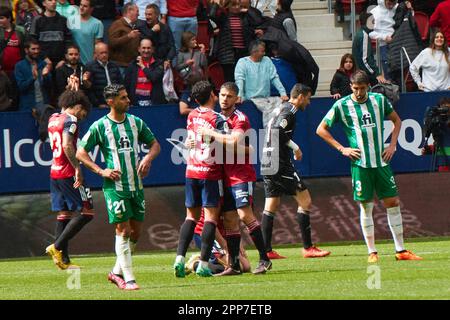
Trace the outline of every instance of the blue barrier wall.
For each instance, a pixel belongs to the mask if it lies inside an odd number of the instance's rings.
[[[13,113],[0,113],[0,194],[43,191],[49,191],[49,173],[51,154],[48,142],[41,143],[38,138],[36,124],[30,113],[17,112]],[[304,177],[332,176],[349,175],[349,162],[319,138],[315,133],[316,127],[334,102],[331,98],[314,98],[306,111],[297,113],[297,127],[294,139],[301,147],[304,154],[303,160],[295,164]],[[391,164],[395,173],[428,171],[432,158],[420,156],[420,147],[422,140],[422,131],[421,127],[426,107],[436,105],[440,97],[449,96],[449,92],[438,93],[403,93],[396,109],[403,121],[397,152]],[[179,115],[178,105],[162,105],[149,108],[131,108],[130,112],[142,118],[150,127],[160,142],[162,150],[160,156],[153,162],[150,174],[144,181],[145,186],[184,184],[185,165],[173,163],[171,154],[179,154],[166,139],[173,137],[174,130],[185,128],[186,118]],[[261,128],[261,116],[252,103],[246,103],[239,108],[249,116],[253,128]],[[91,123],[108,112],[108,110],[93,110],[86,121],[80,125],[81,135],[85,133]],[[85,170],[87,185],[95,188],[101,186],[101,178]],[[342,129],[334,127],[331,133],[348,146]],[[385,138],[389,138],[391,126],[386,122]],[[96,155],[97,162],[102,161],[99,151]]]

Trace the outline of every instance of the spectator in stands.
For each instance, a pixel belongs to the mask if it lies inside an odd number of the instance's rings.
[[[41,51],[39,42],[34,39],[30,39],[25,44],[25,58],[16,64],[14,72],[20,96],[19,103],[19,111],[25,111],[42,108],[44,104],[47,104],[49,100],[50,90],[52,84],[51,77],[51,66],[44,60],[40,58]]]
[[[186,87],[181,93],[180,99],[179,102],[179,109],[180,115],[187,116],[194,109],[198,107],[199,107],[199,105],[192,96],[192,92],[191,90],[193,85],[198,82],[202,80],[202,78],[198,75],[196,76],[189,77],[188,82]]]
[[[108,108],[102,92],[106,86],[113,84],[123,84],[123,80],[118,65],[113,62],[109,61],[109,54],[108,45],[102,42],[100,42],[95,45],[94,60],[88,63],[86,67],[91,85],[89,92],[89,99],[94,107]]]
[[[81,0],[79,8],[79,16],[78,14],[69,18],[69,25],[72,26],[71,30],[74,42],[77,44],[80,50],[80,59],[83,64],[86,64],[93,59],[94,49],[95,43],[102,41],[103,35],[103,25],[100,20],[92,16],[93,7],[92,4],[94,0]]]
[[[138,20],[137,27],[141,33],[141,37],[151,39],[155,49],[154,55],[155,57],[164,61],[164,69],[169,68],[172,60],[176,57],[176,51],[172,33],[169,27],[165,24],[159,21],[160,9],[156,4],[149,4],[145,9],[145,21]]]
[[[166,24],[167,20],[167,1],[165,0],[124,0],[124,4],[132,2],[138,6],[139,10],[139,20],[143,20],[143,21],[147,20],[146,15],[146,9],[149,5],[153,4],[157,6],[161,15],[161,23]],[[157,47],[155,43],[155,48]],[[159,15],[158,13],[158,17],[159,19]]]
[[[222,67],[224,75],[224,82],[234,82],[234,72],[237,61],[241,58],[247,56],[249,43],[256,39],[255,30],[251,25],[247,9],[242,12],[241,4],[239,0],[233,0],[226,3],[229,5],[221,10],[218,3],[212,5],[210,14],[212,19],[217,25],[219,31],[216,39],[216,43],[214,53]]]
[[[7,111],[11,111],[11,109],[13,101],[13,94],[12,96],[13,91],[12,84],[9,78],[4,71],[1,70],[1,65],[0,67],[0,112]]]
[[[437,91],[450,90],[450,65],[449,50],[447,42],[443,32],[439,31],[432,36],[430,47],[423,50],[410,65],[410,72],[419,89],[426,92],[433,91]],[[422,76],[420,76],[419,70],[422,69]]]
[[[24,28],[26,35],[30,32],[32,21],[38,14],[34,2],[31,0],[15,0],[13,7],[13,14],[15,17],[15,21],[16,25],[22,26]]]
[[[163,61],[154,57],[153,56],[153,45],[151,39],[141,39],[139,47],[139,55],[135,61],[133,61],[125,71],[124,84],[127,90],[132,105],[146,107],[153,105],[162,104],[166,103],[162,85],[162,81],[164,74]]]
[[[378,0],[378,4],[371,12],[374,17],[374,30],[370,34],[370,38],[375,39],[379,42],[380,50],[381,61],[384,77],[389,80],[390,79],[389,70],[388,59],[389,49],[388,45],[392,40],[392,36],[394,32],[394,26],[395,24],[394,17],[398,5],[397,0]]]
[[[56,10],[59,14],[67,19],[68,19],[73,16],[78,15],[78,9],[77,7],[70,4],[68,0],[57,0],[56,3]]]
[[[278,98],[274,99],[268,99],[271,94],[270,92],[271,84],[273,84],[280,95],[283,101],[288,101],[289,99],[277,73],[276,69],[270,58],[265,56],[265,42],[257,40],[250,44],[250,56],[242,58],[238,61],[235,70],[235,74],[236,84],[239,89],[239,98],[238,102],[242,102],[251,99],[256,106],[263,114],[263,126],[265,127],[268,121],[268,115],[280,102]]]
[[[136,26],[137,19],[139,12],[138,7],[132,3],[127,3],[123,8],[123,17],[113,22],[109,30],[109,42],[110,56],[111,60],[117,63],[121,68],[122,73],[137,56],[141,34]]]
[[[334,75],[330,85],[330,91],[333,99],[339,99],[348,95],[352,94],[352,91],[350,83],[350,78],[352,74],[356,71],[356,65],[352,54],[348,53],[342,56],[340,64],[340,68],[338,69]]]
[[[24,50],[25,32],[23,27],[15,25],[12,21],[12,10],[4,6],[0,6],[0,64],[3,70],[11,80],[16,63],[24,57]]]
[[[273,83],[284,101],[288,100],[285,89],[281,83],[279,77],[273,64],[269,58],[265,56],[265,43],[259,40],[256,40],[250,44],[250,55],[239,60],[236,66],[235,75],[236,83],[239,88],[239,96],[241,101],[270,96],[270,84]]]
[[[89,74],[84,66],[80,61],[80,49],[75,45],[71,45],[67,47],[65,57],[65,63],[61,66],[56,68],[55,73],[56,92],[57,96],[63,93],[65,90],[70,89],[68,81],[70,76],[74,75],[78,78],[79,88],[86,92],[90,88],[91,84],[89,80]]]
[[[177,63],[176,68],[179,73],[184,80],[186,85],[189,77],[198,76],[202,79],[207,79],[207,59],[205,55],[205,48],[204,44],[197,44],[196,35],[189,31],[183,33],[182,38],[182,44],[179,52],[177,58]]]
[[[274,42],[269,44],[269,51],[272,53],[271,60],[275,67],[278,75],[283,86],[286,90],[290,92],[290,91],[298,81],[296,73],[291,63],[290,64],[287,60],[280,56],[278,47],[277,43]],[[271,96],[277,95],[277,90],[273,84],[271,84]]]
[[[65,49],[67,45],[71,44],[72,37],[67,25],[67,19],[59,14],[56,10],[56,0],[43,0],[43,4],[45,8],[44,14],[35,18],[33,21],[30,33],[32,37],[39,41],[41,51],[43,55],[48,57],[55,67],[60,61],[64,60]]]
[[[105,43],[108,43],[108,32],[111,25],[116,17],[118,13],[115,6],[119,4],[119,0],[95,0],[94,7],[92,14],[93,16],[101,21],[103,25],[104,34],[103,39]]]
[[[437,6],[430,18],[430,27],[435,28],[439,28],[444,34],[448,43],[450,43],[450,0],[445,0]]]
[[[199,4],[199,0],[167,0],[168,16],[167,22],[172,32],[174,38],[176,50],[180,50],[182,43],[182,34],[188,31],[197,34],[198,27],[197,23],[196,11]]]
[[[285,32],[292,41],[297,41],[297,25],[294,16],[292,12],[291,7],[293,0],[278,0],[277,8],[277,12],[273,19],[272,26]]]
[[[352,47],[352,54],[357,68],[366,72],[369,77],[371,85],[377,84],[378,82],[382,83],[386,83],[386,80],[377,66],[374,55],[369,35],[371,31],[367,25],[367,20],[373,14],[362,11],[359,17],[361,28],[357,32],[353,40]]]

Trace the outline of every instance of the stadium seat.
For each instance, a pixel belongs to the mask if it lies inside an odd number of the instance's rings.
[[[419,32],[421,36],[422,41],[427,41],[429,36],[429,18],[427,14],[423,12],[417,11],[415,11],[414,16],[416,22],[418,27]]]
[[[217,91],[219,91],[221,86],[225,82],[224,77],[222,66],[217,62],[212,62],[208,67],[208,74],[210,79],[214,85]]]
[[[351,0],[342,0],[342,3],[344,14],[350,14],[351,12]],[[363,7],[367,1],[368,0],[355,0],[355,6],[356,14],[357,14],[362,11]]]
[[[200,44],[204,44],[206,52],[208,53],[210,45],[210,40],[211,38],[209,33],[208,24],[210,22],[206,21],[199,21],[198,24],[197,39],[197,43]]]

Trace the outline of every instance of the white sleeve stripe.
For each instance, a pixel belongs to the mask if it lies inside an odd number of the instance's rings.
[[[369,37],[368,36],[364,31],[363,33],[363,55],[362,59],[364,63],[365,66],[369,72],[373,74],[374,72],[374,71],[370,66],[367,61],[367,54],[368,41]]]

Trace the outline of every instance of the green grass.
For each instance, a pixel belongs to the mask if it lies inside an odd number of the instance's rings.
[[[258,300],[281,299],[450,299],[450,239],[442,239],[408,242],[408,249],[423,257],[424,261],[395,261],[393,243],[381,242],[377,246],[380,256],[380,261],[377,265],[380,271],[381,289],[368,289],[367,284],[368,278],[373,275],[368,273],[366,246],[361,243],[350,243],[334,245],[321,245],[321,247],[333,251],[329,257],[320,259],[301,259],[298,246],[277,248],[280,253],[288,257],[288,259],[273,261],[273,269],[265,275],[257,276],[250,274],[228,277],[200,278],[192,274],[183,279],[174,278],[172,267],[175,252],[154,252],[137,254],[133,258],[135,273],[141,290],[134,292],[123,292],[105,280],[115,261],[115,256],[78,256],[71,259],[84,267],[80,272],[80,289],[68,290],[67,283],[73,274],[56,269],[49,258],[40,258],[9,260],[0,260],[0,299],[164,299],[168,300],[177,299],[195,300],[216,299],[232,300],[245,299]],[[255,250],[248,250],[253,267],[257,263],[257,254]]]

